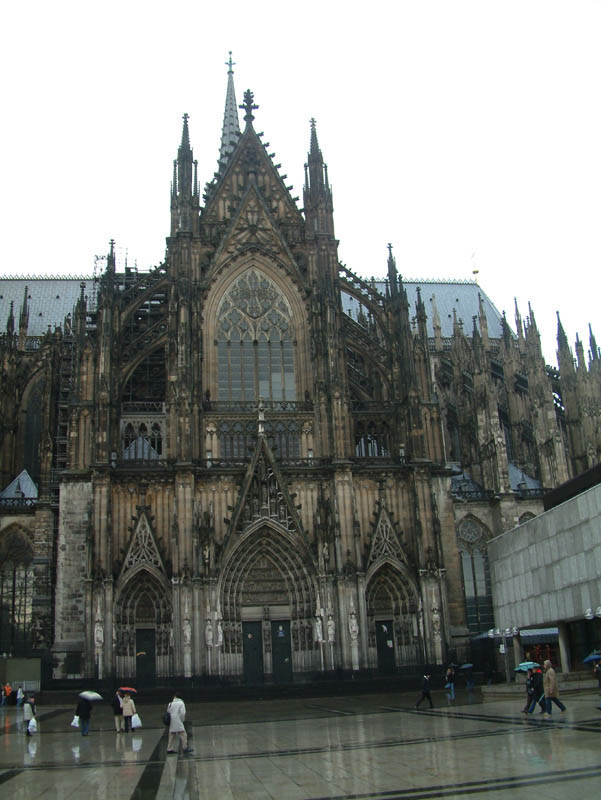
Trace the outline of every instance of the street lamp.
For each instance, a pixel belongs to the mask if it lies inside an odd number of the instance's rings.
[[[519,629],[516,627],[507,627],[502,630],[498,628],[489,630],[488,633],[489,638],[502,638],[502,643],[500,646],[500,651],[504,654],[506,675],[506,680],[509,684],[511,677],[508,656],[508,645],[506,644],[506,640],[516,637],[519,633]]]

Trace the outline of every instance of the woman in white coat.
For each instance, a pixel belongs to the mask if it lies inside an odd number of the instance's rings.
[[[187,745],[187,735],[184,724],[186,713],[186,708],[184,702],[178,696],[176,692],[171,703],[168,705],[167,710],[170,715],[169,734],[167,753],[176,753],[175,746],[177,740],[179,739],[177,746],[179,751],[179,743],[181,742],[184,754],[193,751]]]

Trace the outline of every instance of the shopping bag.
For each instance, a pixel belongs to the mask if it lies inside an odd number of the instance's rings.
[[[167,726],[169,726],[171,721],[171,715],[168,711],[164,713],[163,718],[163,724]]]
[[[132,716],[131,723],[132,730],[133,729],[142,728],[142,723],[140,718],[138,714],[137,713]]]
[[[37,723],[34,717],[29,721],[28,728],[29,732],[34,734],[37,730]]]
[[[75,715],[70,725],[75,728],[79,728],[79,716]]]

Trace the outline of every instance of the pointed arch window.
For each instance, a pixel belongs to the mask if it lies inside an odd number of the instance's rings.
[[[222,299],[217,316],[218,382],[218,400],[223,401],[246,401],[254,403],[260,398],[273,402],[296,400],[296,384],[294,354],[294,336],[291,310],[287,301],[275,284],[259,271],[250,269],[238,278]]]
[[[15,529],[5,532],[0,540],[0,652],[9,652],[15,655],[26,655],[30,653],[32,645],[32,619],[34,574],[33,569],[33,549],[25,533]]]
[[[460,523],[457,533],[457,543],[461,561],[462,579],[464,593],[467,625],[470,631],[475,633],[487,630],[494,625],[491,584],[486,542],[483,529],[475,520],[467,519]]]

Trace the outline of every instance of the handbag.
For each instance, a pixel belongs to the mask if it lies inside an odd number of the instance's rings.
[[[136,712],[132,717],[131,721],[131,725],[132,729],[142,728],[142,723],[140,718],[138,714]]]
[[[162,720],[164,725],[169,726],[171,721],[171,715],[168,711],[164,713]]]
[[[70,725],[75,728],[79,728],[79,716],[75,715],[74,716],[72,722],[71,721]]]
[[[29,721],[28,728],[29,732],[34,734],[37,730],[37,723],[34,717]]]

